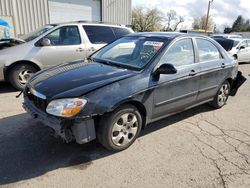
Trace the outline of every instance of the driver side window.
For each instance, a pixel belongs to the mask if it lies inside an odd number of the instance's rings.
[[[81,43],[80,35],[77,26],[64,26],[66,27],[61,27],[52,32],[45,37],[46,38],[50,39],[52,47],[53,46],[57,46],[72,45],[76,45]]]
[[[176,67],[184,66],[185,65],[189,65],[194,63],[194,55],[193,44],[192,39],[181,39],[173,44],[167,51],[163,56],[161,60],[161,64],[166,63],[174,65]]]

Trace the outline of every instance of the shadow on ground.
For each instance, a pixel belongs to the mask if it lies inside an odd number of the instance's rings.
[[[0,93],[16,92],[18,91],[14,89],[9,83],[5,82],[0,82]]]
[[[76,168],[83,170],[87,168],[93,161],[113,154],[106,150],[99,144],[95,142],[83,145],[79,145],[74,143],[70,144],[65,144],[59,139],[52,137],[50,130],[38,122],[30,118],[29,114],[21,114],[15,116],[7,117],[0,120],[0,159],[1,163],[0,170],[0,185],[12,183],[22,180],[33,178],[41,175],[52,170],[65,167]],[[157,122],[150,125],[142,131],[141,136],[143,136],[152,132],[166,127],[178,121],[180,121],[196,114],[212,110],[209,106],[204,105],[193,109]]]

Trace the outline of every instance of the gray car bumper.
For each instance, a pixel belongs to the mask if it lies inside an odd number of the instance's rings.
[[[40,110],[35,106],[32,103],[28,98],[29,97],[24,97],[23,108],[34,118],[41,122],[45,125],[52,128],[55,132],[57,136],[58,135],[64,140],[67,142],[70,142],[74,140],[79,144],[83,144],[95,139],[96,138],[94,122],[93,119],[77,120],[70,120],[59,118],[52,116],[51,116]]]

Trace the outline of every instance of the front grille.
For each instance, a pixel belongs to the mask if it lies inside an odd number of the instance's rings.
[[[46,110],[47,105],[47,101],[44,99],[38,97],[32,94],[29,90],[29,88],[26,88],[26,89],[25,93],[34,106],[35,106],[39,109],[45,112]]]

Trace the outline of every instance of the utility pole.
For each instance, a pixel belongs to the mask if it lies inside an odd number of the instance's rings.
[[[205,35],[207,33],[208,27],[209,15],[211,3],[213,2],[213,0],[209,0],[207,12],[206,22],[205,29]]]

